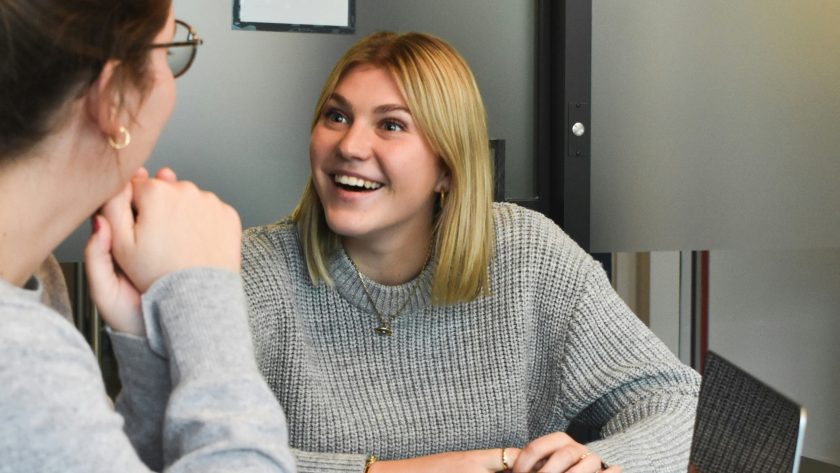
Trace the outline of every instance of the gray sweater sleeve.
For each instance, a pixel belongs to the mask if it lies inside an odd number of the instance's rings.
[[[146,338],[109,330],[108,331],[119,367],[119,374],[122,388],[115,401],[115,409],[124,419],[124,430],[142,461],[150,468],[157,471],[163,468],[163,427],[166,407],[171,391],[170,377],[167,359],[153,352],[150,348]]]
[[[257,370],[253,357],[239,275],[219,270],[195,269],[169,275],[156,282],[143,298],[151,348],[169,360],[173,390],[164,414],[163,432],[165,472],[199,471],[294,472],[294,463],[286,443],[286,426],[282,411]],[[9,298],[5,290],[0,307],[0,339],[8,354],[0,363],[0,439],[0,472],[35,471],[135,472],[148,471],[123,429],[123,418],[110,407],[97,366],[85,341],[72,326],[44,307],[24,298]]]
[[[691,442],[693,421],[699,387],[699,373],[681,363],[632,312],[614,291],[600,266],[593,262],[566,333],[566,350],[556,364],[561,371],[561,379],[567,380],[561,391],[561,403],[573,411],[580,409],[578,420],[590,425],[600,427],[603,439],[589,444],[589,448],[599,454],[607,463],[620,465],[626,471],[664,472],[685,471]]]
[[[311,452],[293,449],[299,473],[322,473],[326,472],[335,473],[361,473],[364,469],[367,460],[367,456],[358,454],[326,453]]]

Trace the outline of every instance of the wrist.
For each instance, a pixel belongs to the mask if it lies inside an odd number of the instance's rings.
[[[379,468],[375,467],[375,465],[377,462],[377,457],[374,455],[370,455],[367,459],[362,473],[375,473],[381,471]]]
[[[404,461],[395,460],[387,461],[378,460],[375,456],[371,455],[372,456],[367,458],[370,463],[366,463],[364,473],[408,473],[405,468]],[[370,462],[370,458],[374,458],[373,462]]]

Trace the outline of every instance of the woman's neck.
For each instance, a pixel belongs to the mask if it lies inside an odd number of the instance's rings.
[[[41,263],[72,229],[65,232],[59,226],[66,227],[72,225],[63,222],[68,216],[52,205],[49,193],[56,191],[46,186],[49,179],[45,177],[41,178],[28,171],[34,167],[28,163],[20,162],[4,169],[0,175],[0,277],[17,286],[23,286]]]
[[[412,232],[400,238],[388,237],[377,240],[372,238],[341,238],[345,251],[358,270],[368,278],[384,285],[396,285],[405,283],[415,278],[423,269],[428,261],[431,249],[433,232],[430,224],[428,227],[416,232]]]
[[[101,165],[103,159],[78,144],[78,132],[70,123],[66,133],[59,133],[47,139],[36,149],[26,155],[18,157],[13,163],[6,163],[0,171],[0,277],[21,287],[56,247],[104,201],[113,190],[114,184],[103,182],[103,175],[112,170]],[[93,172],[88,168],[86,163],[99,163],[100,170]]]

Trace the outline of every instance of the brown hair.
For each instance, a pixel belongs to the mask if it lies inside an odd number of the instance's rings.
[[[379,32],[361,39],[339,59],[326,81],[315,109],[312,128],[316,126],[325,103],[343,77],[355,67],[362,65],[381,67],[392,75],[421,131],[433,150],[447,166],[452,178],[444,207],[437,212],[434,231],[436,263],[432,284],[432,299],[435,304],[442,305],[472,300],[489,292],[488,268],[494,249],[494,232],[492,224],[492,168],[484,106],[474,77],[463,58],[447,42],[428,34]],[[327,266],[328,256],[339,243],[338,238],[327,226],[322,205],[309,178],[307,186],[291,217],[297,224],[311,280],[332,283]]]
[[[132,85],[144,92],[148,87],[148,46],[163,27],[169,15],[171,0],[0,0],[0,165],[26,152],[51,132],[56,125],[63,107],[70,99],[80,96],[98,76],[106,61],[113,59],[118,60],[110,86],[120,102],[126,86]]]

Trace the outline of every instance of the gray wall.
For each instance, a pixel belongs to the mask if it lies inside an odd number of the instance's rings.
[[[592,49],[592,144],[591,249],[597,252],[725,248],[840,248],[840,184],[840,2],[821,0],[669,0],[593,0]]]
[[[245,226],[271,222],[286,215],[293,207],[308,177],[308,147],[309,125],[318,92],[332,65],[350,45],[364,35],[377,30],[424,31],[439,35],[453,44],[472,67],[486,104],[491,137],[507,139],[506,182],[509,196],[524,197],[533,194],[533,104],[535,24],[535,2],[522,0],[420,0],[356,0],[356,35],[239,31],[232,31],[232,2],[228,0],[174,0],[175,15],[191,24],[205,40],[190,71],[177,81],[178,97],[175,111],[147,166],[152,170],[170,164],[182,178],[193,180],[238,208]],[[88,229],[86,225],[59,248],[57,255],[61,261],[79,260]]]

